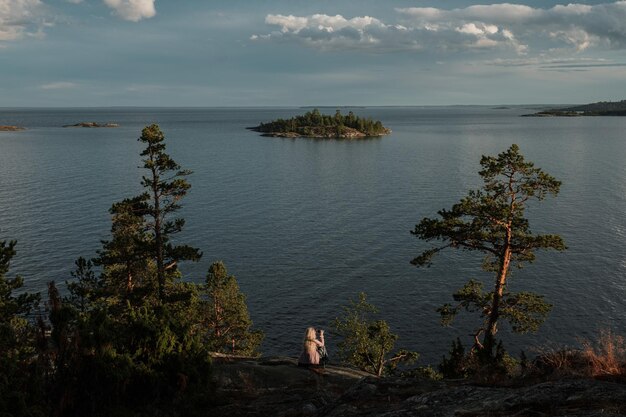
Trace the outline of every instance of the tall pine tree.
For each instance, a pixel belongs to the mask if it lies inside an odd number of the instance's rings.
[[[457,305],[446,304],[439,309],[444,324],[449,323],[460,310],[479,311],[484,323],[476,330],[474,349],[492,354],[499,319],[504,318],[511,324],[513,331],[521,333],[537,330],[552,307],[544,301],[542,296],[529,292],[511,293],[506,290],[511,266],[521,267],[526,263],[534,261],[536,251],[542,249],[566,250],[566,246],[559,235],[536,235],[531,232],[529,222],[524,216],[527,203],[532,200],[540,201],[549,195],[557,195],[562,183],[525,160],[517,145],[513,144],[509,149],[496,157],[483,156],[480,162],[482,169],[479,173],[483,181],[482,189],[470,191],[467,196],[449,210],[438,211],[440,218],[423,218],[411,233],[425,241],[440,240],[442,245],[423,252],[410,263],[419,266],[430,265],[431,258],[442,249],[451,248],[482,252],[485,256],[482,268],[494,274],[493,290],[484,294],[482,282],[471,280],[453,296]]]
[[[114,203],[110,210],[112,217],[111,240],[102,242],[103,246],[95,263],[104,267],[104,278],[109,288],[116,288],[117,292],[129,295],[139,283],[144,293],[149,290],[151,279],[155,282],[157,297],[161,304],[165,299],[166,284],[175,278],[179,262],[187,260],[196,261],[202,256],[199,250],[188,245],[173,245],[170,238],[181,231],[185,223],[184,219],[175,217],[175,213],[181,208],[180,202],[191,187],[186,178],[192,171],[182,169],[166,152],[165,137],[158,125],[154,124],[144,128],[138,140],[147,146],[141,153],[143,166],[148,172],[142,176],[141,184],[146,190],[143,194]]]

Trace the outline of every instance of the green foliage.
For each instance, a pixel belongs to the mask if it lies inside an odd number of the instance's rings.
[[[445,378],[450,378],[454,379],[461,378],[466,378],[471,374],[469,360],[464,348],[459,338],[452,342],[453,343],[449,352],[449,357],[443,356],[442,361],[439,366],[439,370]]]
[[[434,381],[438,381],[443,379],[444,375],[440,372],[436,370],[431,366],[420,366],[418,367],[400,372],[399,375],[404,378],[413,378],[424,379]]]
[[[250,356],[259,354],[257,350],[263,338],[263,332],[251,330],[252,324],[245,301],[245,296],[240,290],[235,277],[228,274],[225,265],[221,262],[215,262],[209,268],[205,284],[201,289],[202,300],[199,307],[203,331],[203,340],[210,349],[217,352]]]
[[[39,295],[23,292],[18,295],[14,294],[23,287],[23,279],[18,276],[14,278],[7,277],[11,261],[15,254],[16,241],[0,241],[0,415],[45,415],[38,405],[41,401],[40,392],[42,378],[29,378],[29,370],[35,367],[33,356],[35,352],[36,330],[27,319],[27,315],[33,311],[39,301]]]
[[[360,293],[358,301],[351,300],[348,306],[344,307],[344,314],[334,320],[333,326],[337,334],[343,338],[338,344],[339,350],[339,357],[346,363],[379,376],[390,373],[402,362],[409,364],[418,359],[418,353],[405,350],[400,350],[392,354],[398,335],[392,334],[386,321],[372,318],[378,313],[377,308],[367,302],[366,293]]]
[[[153,248],[153,237],[148,231],[149,227],[145,218],[148,214],[147,196],[145,194],[132,198],[113,204],[109,211],[112,217],[111,240],[102,242],[102,250],[98,251],[99,257],[95,260],[96,264],[105,267],[103,279],[109,288],[114,288],[119,294],[123,291],[130,294],[136,286],[144,286],[149,278],[145,273],[149,267],[150,253]]]
[[[346,115],[342,115],[340,110],[336,110],[335,115],[322,115],[317,108],[302,115],[294,117],[290,119],[278,119],[268,123],[262,123],[255,129],[261,132],[270,133],[285,133],[294,132],[308,136],[317,128],[334,128],[338,137],[344,132],[345,127],[357,130],[368,136],[379,136],[388,133],[388,130],[384,127],[380,121],[375,121],[370,118],[361,118],[354,115],[351,111]]]
[[[499,378],[507,378],[516,374],[519,368],[519,361],[514,358],[507,353],[501,341],[495,346],[495,355],[484,350],[467,352],[458,337],[452,344],[449,353],[449,357],[444,355],[438,369],[444,377],[450,379],[464,379],[472,377],[485,382],[494,382]]]
[[[151,407],[167,411],[180,400],[204,391],[204,399],[210,392],[210,359],[208,350],[197,333],[198,319],[195,307],[200,301],[196,285],[178,282],[167,286],[163,304],[156,295],[133,300],[114,296],[116,288],[107,288],[107,281],[102,277],[96,280],[89,261],[79,259],[74,277],[78,280],[70,285],[69,295],[64,298],[60,296],[54,283],[50,283],[48,307],[51,335],[40,355],[52,367],[48,395],[58,413],[65,415],[108,415],[120,413],[124,410],[133,415],[145,413],[149,416]],[[132,294],[147,293],[145,289],[136,286]],[[151,291],[156,292],[156,287],[151,286]],[[175,413],[173,407],[167,414]]]
[[[536,250],[544,249],[565,250],[566,246],[559,235],[536,235],[531,232],[529,222],[524,216],[526,204],[531,200],[541,201],[549,195],[557,195],[562,183],[534,166],[533,162],[526,162],[515,144],[496,157],[482,156],[480,163],[482,168],[479,174],[483,181],[482,189],[469,191],[468,195],[450,209],[438,211],[439,218],[423,218],[411,233],[420,239],[427,241],[441,240],[442,245],[424,251],[410,262],[417,266],[430,266],[432,258],[443,249],[450,248],[482,252],[485,256],[483,260],[483,270],[495,273],[493,291],[485,293],[481,282],[471,280],[453,295],[457,305],[446,304],[439,309],[444,326],[449,324],[460,310],[479,312],[483,323],[475,332],[474,349],[485,349],[492,353],[495,343],[498,320],[502,318],[509,322],[514,332],[523,333],[536,330],[545,319],[551,308],[539,295],[528,292],[513,293],[506,291],[511,265],[521,268],[525,263],[534,262]],[[479,335],[485,335],[481,344]]]
[[[521,292],[517,293],[503,292],[500,302],[500,317],[507,320],[514,332],[522,334],[530,332],[536,332],[551,310],[552,305],[544,301],[544,297],[530,292]],[[491,316],[494,292],[483,292],[483,283],[475,280],[471,280],[453,294],[453,299],[458,303],[454,306],[448,303],[437,309],[441,316],[441,323],[445,326],[450,325],[458,313],[462,310],[479,314],[483,321],[485,329]]]

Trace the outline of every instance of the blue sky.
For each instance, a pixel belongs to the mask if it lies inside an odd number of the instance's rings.
[[[551,0],[498,3],[455,0],[0,0],[0,107],[91,106],[289,106],[312,105],[411,105],[577,103],[626,99],[626,2],[590,1],[570,4]]]

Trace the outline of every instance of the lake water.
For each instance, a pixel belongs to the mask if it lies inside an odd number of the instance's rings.
[[[394,132],[385,138],[356,141],[264,138],[244,127],[304,112],[296,108],[200,109],[0,109],[0,124],[27,126],[28,131],[0,133],[0,239],[18,239],[18,253],[11,270],[24,276],[28,290],[43,290],[48,280],[65,281],[77,256],[92,257],[110,231],[108,209],[114,201],[140,193],[140,144],[136,140],[143,126],[158,122],[167,137],[168,153],[184,168],[193,170],[191,191],[180,214],[188,222],[178,241],[195,245],[205,253],[200,263],[184,265],[185,279],[201,282],[211,261],[223,260],[244,291],[255,326],[265,331],[264,354],[297,355],[304,330],[309,324],[327,328],[348,300],[364,290],[400,338],[399,345],[420,351],[425,362],[436,362],[457,335],[467,341],[476,317],[467,316],[450,328],[440,328],[435,308],[451,299],[451,293],[470,278],[484,279],[490,285],[492,278],[480,270],[480,255],[450,252],[438,257],[430,269],[417,269],[408,262],[427,246],[408,233],[420,219],[450,206],[477,185],[480,155],[495,155],[517,142],[526,158],[564,182],[559,196],[531,206],[528,211],[533,232],[562,234],[569,248],[565,253],[541,253],[535,263],[513,274],[510,290],[532,290],[545,295],[555,308],[537,336],[504,336],[513,352],[540,343],[575,344],[580,337],[592,337],[598,330],[609,328],[626,335],[626,164],[626,118],[519,118],[528,108],[494,109],[487,107],[417,107],[409,108],[356,108],[354,113],[379,119]],[[109,129],[61,128],[80,121],[117,122],[121,127]]]

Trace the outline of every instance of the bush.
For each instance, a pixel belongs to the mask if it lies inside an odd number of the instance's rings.
[[[358,301],[350,301],[350,305],[344,308],[343,316],[335,319],[333,326],[335,330],[343,339],[339,343],[339,356],[344,362],[379,376],[393,372],[401,361],[407,364],[413,363],[418,357],[418,353],[405,350],[400,350],[392,354],[398,335],[392,333],[386,321],[373,318],[378,314],[377,308],[367,302],[365,293],[360,293]]]
[[[579,377],[588,377],[599,378],[608,377],[622,379],[626,378],[626,344],[624,338],[609,331],[602,331],[596,341],[585,340],[581,341],[582,349],[578,349],[566,347],[544,347],[537,349],[538,354],[528,374],[544,378]]]
[[[438,381],[443,379],[444,377],[442,373],[437,371],[431,366],[421,366],[419,367],[403,371],[398,374],[402,377],[424,379],[434,381]]]
[[[626,377],[626,344],[624,338],[609,331],[602,331],[598,340],[594,343],[590,341],[583,341],[582,355],[587,362],[587,375],[594,377],[609,375]]]
[[[505,382],[518,375],[520,370],[520,361],[512,356],[506,351],[501,340],[496,346],[495,352],[491,353],[484,349],[476,351],[471,349],[467,354],[459,338],[458,337],[452,344],[448,357],[444,356],[439,366],[439,370],[445,378],[458,379],[463,379],[470,378],[476,382],[491,384],[499,384]]]

